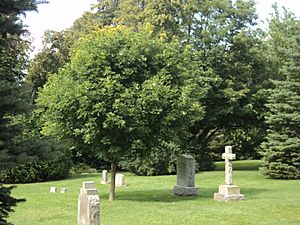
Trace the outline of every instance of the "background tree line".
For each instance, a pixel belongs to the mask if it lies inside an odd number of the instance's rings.
[[[140,175],[153,175],[173,173],[176,156],[182,153],[189,153],[195,156],[199,170],[213,170],[213,161],[218,159],[225,144],[233,145],[240,159],[264,157],[263,173],[274,178],[299,179],[299,47],[299,19],[286,10],[281,14],[275,4],[267,32],[257,26],[257,18],[254,1],[232,1],[216,0],[212,1],[180,0],[171,1],[163,0],[99,0],[92,11],[84,13],[71,27],[61,32],[47,31],[44,36],[44,46],[27,67],[26,50],[26,41],[18,42],[19,48],[7,48],[14,53],[3,52],[1,70],[7,69],[7,79],[13,79],[15,89],[10,92],[4,90],[10,86],[4,83],[1,89],[1,105],[5,106],[1,112],[1,137],[1,155],[11,166],[19,164],[23,166],[7,171],[9,165],[4,165],[6,179],[14,180],[20,173],[24,178],[24,162],[37,163],[43,161],[59,161],[62,157],[71,158],[74,163],[83,162],[97,168],[108,165],[104,161],[110,162],[115,172],[117,166]],[[3,96],[9,93],[9,104],[21,100],[23,108],[5,105],[8,98]],[[29,176],[28,180],[45,179],[37,173]],[[30,68],[24,80],[24,68]],[[59,176],[53,174],[46,179],[52,179]],[[17,70],[14,65],[20,65]]]

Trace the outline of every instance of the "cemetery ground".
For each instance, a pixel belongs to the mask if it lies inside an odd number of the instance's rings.
[[[234,170],[233,183],[239,185],[241,189],[241,193],[245,195],[246,200],[237,202],[218,202],[212,199],[220,184],[224,184],[224,162],[217,163],[217,171],[201,172],[196,175],[196,185],[199,189],[199,196],[193,197],[179,197],[174,195],[172,190],[176,182],[176,176],[155,176],[149,177],[132,175],[125,172],[127,186],[116,188],[116,201],[108,203],[109,184],[100,184],[102,174],[86,174],[75,176],[61,181],[27,184],[19,184],[12,194],[17,198],[26,198],[26,202],[18,204],[14,213],[10,213],[10,221],[17,225],[75,225],[77,220],[77,198],[83,181],[95,181],[100,197],[100,216],[102,225],[224,225],[300,225],[300,180],[275,180],[266,178],[257,170],[260,161],[237,161],[233,163]],[[49,193],[51,185],[58,188],[58,193]],[[64,194],[59,193],[62,187],[66,187],[68,191]]]

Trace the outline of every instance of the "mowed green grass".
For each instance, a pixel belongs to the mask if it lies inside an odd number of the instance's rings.
[[[176,176],[140,177],[125,173],[127,186],[117,188],[117,200],[113,202],[108,202],[109,185],[100,185],[100,174],[93,174],[76,176],[62,181],[17,185],[18,187],[13,191],[13,195],[19,198],[27,198],[26,202],[19,204],[11,215],[9,220],[16,225],[75,225],[77,220],[77,198],[82,181],[95,181],[100,195],[101,225],[251,225],[300,225],[300,180],[274,180],[263,177],[257,170],[238,170],[240,165],[250,164],[255,169],[260,161],[253,162],[247,161],[240,162],[236,161],[234,165],[234,184],[241,186],[241,193],[246,196],[246,200],[239,202],[216,202],[213,198],[214,193],[218,191],[218,185],[224,183],[224,171],[203,172],[196,174],[196,183],[199,188],[199,197],[178,197],[173,195],[172,190],[176,180]],[[66,194],[55,193],[49,193],[50,186],[65,187],[69,190]],[[218,163],[218,168],[223,163]]]

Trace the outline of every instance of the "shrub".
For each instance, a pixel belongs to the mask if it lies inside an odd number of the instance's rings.
[[[78,175],[86,173],[95,173],[98,171],[94,168],[93,168],[86,164],[82,163],[77,163],[79,164],[74,164],[71,169],[70,171],[71,175]]]
[[[4,177],[4,183],[23,183],[38,182],[45,181],[62,179],[69,176],[70,171],[72,164],[71,160],[67,156],[63,156],[55,160],[47,161],[37,161],[27,164],[21,165],[7,171]]]

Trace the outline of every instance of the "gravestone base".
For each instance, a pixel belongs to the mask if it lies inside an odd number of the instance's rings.
[[[198,188],[196,187],[185,187],[177,185],[175,185],[173,189],[173,193],[176,195],[181,196],[194,196],[198,195]]]
[[[245,198],[245,196],[241,194],[240,193],[240,187],[235,185],[220,185],[219,188],[219,192],[214,194],[214,199],[218,201],[226,201],[224,202],[231,201],[235,201],[244,200]]]

